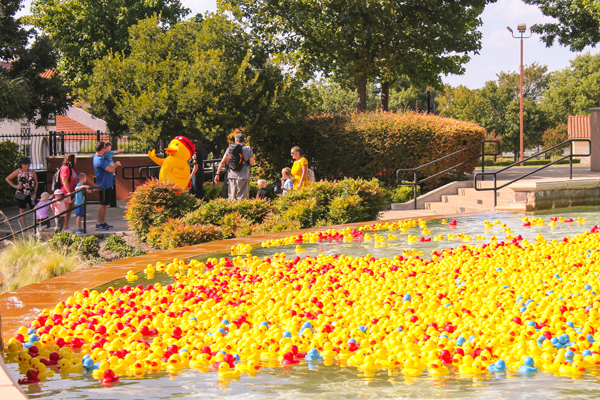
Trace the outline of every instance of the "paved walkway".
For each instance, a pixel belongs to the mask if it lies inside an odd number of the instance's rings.
[[[96,230],[98,205],[91,205],[87,206],[87,230],[88,234],[93,234],[99,237],[103,237],[116,232],[123,232],[128,231],[127,222],[124,217],[126,201],[117,201],[117,208],[107,208],[106,220],[108,224],[115,226],[110,231]],[[5,207],[0,210],[8,219],[19,214],[19,209],[16,207]],[[72,230],[76,230],[76,222],[75,213],[73,212],[70,219],[69,226]],[[11,222],[11,226],[14,231],[20,230],[20,219]],[[0,232],[4,233],[11,230],[4,224],[0,225]],[[27,216],[27,225],[33,224],[33,214]],[[0,213],[0,221],[5,219]],[[53,221],[51,231],[54,229],[55,225]]]
[[[536,173],[525,178],[525,180],[555,178],[569,178],[569,165],[558,165],[546,168]],[[497,177],[497,181],[509,181],[517,178],[529,172],[536,170],[540,166],[526,166],[524,167],[514,167],[504,172],[499,173]],[[573,178],[592,177],[600,177],[600,171],[591,171],[589,165],[573,165]],[[505,167],[486,167],[484,172],[494,172],[500,170]],[[480,173],[482,169],[476,169],[474,173]],[[493,178],[489,177],[485,180],[490,180]]]

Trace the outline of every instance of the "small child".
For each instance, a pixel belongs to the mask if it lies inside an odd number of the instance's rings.
[[[40,197],[40,201],[36,204],[35,208],[40,208],[36,210],[36,219],[38,224],[40,224],[40,231],[43,232],[50,228],[50,221],[47,220],[42,223],[42,221],[48,218],[50,206],[46,204],[52,203],[51,202],[50,196],[47,192],[43,192]]]
[[[65,197],[61,189],[57,189],[53,192],[54,200],[61,200],[50,205],[54,214],[54,215],[58,215],[66,211]],[[64,226],[64,215],[56,218],[56,222],[55,233],[61,232]]]
[[[283,184],[283,195],[287,194],[293,190],[293,181],[291,173],[291,168],[287,167],[282,170]]]
[[[112,158],[114,154],[116,154],[121,153],[125,151],[124,149],[113,151],[111,150],[111,146],[112,147],[110,142],[105,142],[105,146],[106,150],[103,157],[104,157],[105,161],[110,165],[114,165],[114,162]],[[116,183],[116,173],[113,172],[114,178],[114,183]]]
[[[86,185],[87,181],[86,174],[84,173],[80,173],[77,175],[78,181],[76,187],[76,191],[74,205],[76,207],[84,203],[83,194],[83,189],[88,190],[90,186]],[[84,213],[84,207],[79,207],[75,209],[76,220],[76,224],[77,228],[76,233],[80,234],[84,233],[82,228]]]
[[[266,189],[267,183],[265,180],[261,179],[257,181],[257,184],[259,189],[257,193],[256,199],[258,199],[271,200],[271,196],[269,192]]]

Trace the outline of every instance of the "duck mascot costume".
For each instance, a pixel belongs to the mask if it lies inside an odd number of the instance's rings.
[[[189,139],[183,136],[178,136],[173,139],[165,150],[168,155],[165,159],[157,157],[154,150],[150,151],[148,154],[152,161],[161,166],[159,180],[164,181],[169,180],[174,183],[184,190],[188,187],[190,179],[190,168],[188,162],[192,157],[195,152],[195,147]]]

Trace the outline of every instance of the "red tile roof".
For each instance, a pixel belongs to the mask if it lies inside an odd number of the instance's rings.
[[[590,115],[586,116],[569,116],[568,123],[568,135],[569,139],[587,138],[591,138],[590,127]]]
[[[40,74],[40,77],[48,79],[55,75],[56,72],[57,71],[48,69],[49,70],[47,70]]]
[[[87,133],[91,133],[95,134],[96,131],[65,116],[57,115],[56,118],[56,132],[66,132]]]

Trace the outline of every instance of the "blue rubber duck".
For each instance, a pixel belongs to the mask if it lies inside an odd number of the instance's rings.
[[[317,349],[313,348],[309,350],[310,351],[306,354],[305,359],[307,361],[319,361],[323,359],[322,354],[321,356]]]
[[[86,372],[91,372],[94,370],[99,368],[99,363],[95,364],[93,360],[94,359],[88,358],[83,361],[83,368],[84,368]]]
[[[521,373],[526,374],[538,372],[538,367],[534,367],[534,361],[532,357],[526,357],[523,361],[523,365],[518,368],[518,371]]]
[[[506,372],[507,368],[505,362],[502,360],[497,360],[497,361],[489,365],[487,368],[489,372]]]

